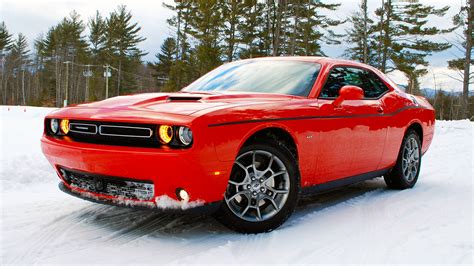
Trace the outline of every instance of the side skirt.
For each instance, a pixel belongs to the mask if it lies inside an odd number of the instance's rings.
[[[302,194],[316,194],[329,191],[338,188],[346,186],[364,181],[370,179],[382,176],[389,172],[390,168],[385,168],[387,169],[383,169],[371,172],[353,176],[335,180],[315,185],[302,188]]]

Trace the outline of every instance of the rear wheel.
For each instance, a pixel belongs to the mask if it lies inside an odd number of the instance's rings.
[[[223,223],[230,228],[237,231],[247,233],[257,233],[270,231],[280,226],[291,214],[294,210],[297,201],[299,188],[298,181],[298,172],[296,164],[296,160],[286,147],[281,145],[277,142],[267,142],[269,143],[252,144],[243,148],[235,160],[226,191],[224,196],[225,200],[222,206],[218,216]]]
[[[402,142],[396,165],[394,167],[384,178],[386,183],[388,187],[395,189],[403,189],[412,188],[416,183],[420,172],[421,160],[421,144],[420,139],[417,133],[413,130],[409,130],[405,136]]]

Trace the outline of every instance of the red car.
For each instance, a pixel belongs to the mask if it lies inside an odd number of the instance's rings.
[[[435,118],[434,108],[423,98],[405,93],[379,71],[367,65],[350,61],[316,57],[276,57],[244,60],[225,64],[208,73],[177,93],[153,93],[121,96],[101,101],[58,109],[46,117],[42,146],[43,152],[60,177],[60,188],[67,193],[92,201],[124,206],[152,208],[163,210],[178,210],[215,211],[219,219],[234,230],[251,233],[270,231],[282,224],[292,213],[301,193],[316,193],[383,175],[388,187],[398,189],[412,188],[418,180],[422,155],[427,151],[433,138]]]

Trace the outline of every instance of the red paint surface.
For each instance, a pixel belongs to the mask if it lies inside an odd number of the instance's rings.
[[[422,153],[426,152],[432,140],[434,127],[434,110],[424,98],[416,97],[418,105],[412,101],[411,96],[391,86],[391,82],[375,69],[355,62],[313,57],[297,57],[284,59],[314,61],[322,65],[320,74],[309,96],[304,97],[270,94],[236,94],[214,95],[198,93],[157,93],[115,97],[107,100],[60,109],[50,114],[46,118],[65,118],[70,119],[154,124],[185,125],[193,129],[194,143],[190,149],[147,148],[101,145],[76,142],[66,139],[58,139],[44,135],[41,141],[44,154],[53,166],[60,166],[101,175],[151,180],[155,183],[155,196],[166,195],[175,198],[175,188],[184,188],[189,192],[191,200],[202,200],[206,202],[222,201],[234,159],[242,146],[249,137],[260,130],[271,127],[283,129],[291,135],[297,146],[302,187],[309,186],[390,167],[395,164],[403,136],[410,125],[418,123],[423,129]],[[367,68],[377,73],[391,90],[376,100],[346,100],[336,107],[331,99],[318,99],[318,95],[330,69],[340,65]],[[193,102],[168,101],[168,96],[202,97],[199,101]]]

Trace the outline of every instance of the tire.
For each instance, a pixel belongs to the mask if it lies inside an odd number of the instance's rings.
[[[234,162],[228,185],[225,194],[224,200],[217,214],[218,220],[230,229],[243,233],[255,233],[268,232],[277,228],[286,221],[293,212],[296,206],[300,192],[299,173],[296,160],[289,150],[279,142],[272,141],[253,143],[242,148]]]
[[[388,187],[392,189],[397,189],[401,190],[411,188],[416,184],[420,172],[421,164],[421,143],[420,139],[416,131],[409,129],[403,139],[398,156],[396,164],[389,173],[384,176],[385,181]]]

